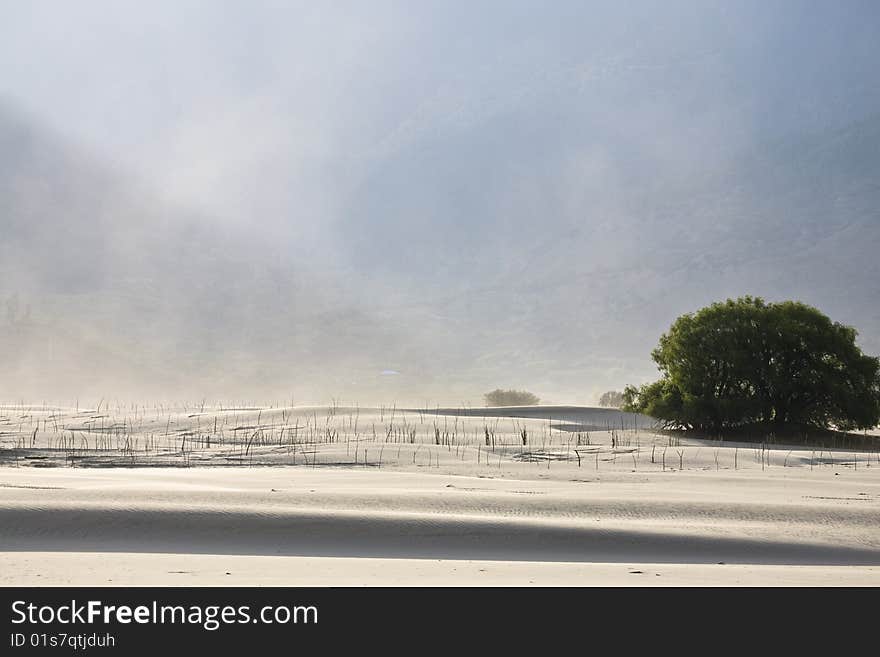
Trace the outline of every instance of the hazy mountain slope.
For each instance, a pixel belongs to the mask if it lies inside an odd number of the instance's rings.
[[[734,159],[726,168],[664,184],[632,185],[622,213],[586,217],[582,225],[551,211],[527,230],[475,226],[472,204],[461,214],[461,225],[435,231],[418,224],[407,234],[372,223],[369,233],[352,233],[350,241],[375,257],[348,270],[349,279],[321,275],[312,265],[313,254],[285,252],[251,236],[207,229],[203,220],[155,203],[131,184],[42,137],[9,113],[0,122],[4,147],[0,180],[5,236],[0,247],[4,299],[18,293],[18,310],[4,321],[5,396],[147,389],[152,395],[198,389],[198,394],[303,394],[435,397],[450,387],[463,392],[451,401],[472,398],[494,381],[532,387],[550,398],[606,387],[652,374],[647,353],[674,317],[712,300],[747,293],[806,300],[860,329],[865,349],[877,351],[880,329],[874,280],[879,280],[880,208],[880,119],[874,117],[841,129],[758,145]],[[479,185],[471,167],[449,171],[448,185]],[[442,197],[420,189],[420,203],[449,209]],[[402,258],[423,264],[402,276],[393,271]],[[497,199],[490,184],[473,195],[489,203]],[[458,144],[480,143],[480,136],[465,133]],[[401,203],[401,196],[388,194],[388,202]],[[121,214],[140,221],[113,221]],[[383,368],[401,373],[382,377]]]
[[[661,168],[642,175],[619,165],[631,177],[609,194],[583,175],[585,210],[581,217],[559,205],[560,186],[576,184],[565,173],[565,147],[533,175],[517,172],[515,162],[526,162],[533,154],[505,145],[512,153],[486,155],[481,146],[498,123],[479,125],[449,139],[435,139],[451,152],[442,166],[426,157],[422,148],[401,155],[389,179],[378,176],[367,189],[377,205],[359,233],[355,248],[365,254],[385,250],[388,258],[361,264],[363,274],[402,280],[411,294],[408,301],[395,300],[397,311],[429,317],[458,330],[449,336],[449,352],[456,367],[507,369],[517,381],[541,381],[543,385],[575,388],[586,372],[610,386],[621,377],[652,370],[647,355],[659,335],[677,315],[724,297],[749,294],[805,300],[861,330],[864,348],[880,352],[880,312],[877,304],[880,240],[880,117],[875,116],[841,128],[754,144],[720,166],[685,176]],[[510,218],[491,205],[521,186],[535,186],[536,201]],[[437,182],[415,190],[401,177]],[[470,348],[456,351],[454,343],[463,339]],[[468,166],[453,167],[454,153]],[[616,207],[602,206],[613,196]],[[548,205],[540,205],[542,187]]]
[[[110,171],[43,129],[8,111],[0,111],[0,213],[4,235],[0,245],[0,298],[6,306],[0,321],[0,354],[3,364],[0,393],[5,398],[145,394],[155,396],[248,395],[331,394],[334,369],[342,379],[363,368],[368,346],[394,337],[394,328],[379,326],[358,307],[356,294],[299,261],[311,262],[315,256],[304,249],[276,248],[257,235],[236,229],[213,228],[202,218],[158,202],[134,181]]]
[[[524,0],[481,4],[425,3],[416,12],[394,2],[312,10],[268,5],[216,13],[152,4],[136,16],[99,6],[68,17],[71,29],[61,35],[29,6],[10,11],[0,61],[15,62],[38,47],[36,72],[8,66],[0,92],[12,99],[0,111],[0,301],[18,294],[19,307],[0,319],[4,372],[0,397],[147,392],[151,395],[340,397],[351,401],[455,404],[496,387],[524,387],[558,403],[593,402],[603,390],[654,376],[649,350],[677,315],[725,297],[745,294],[801,299],[858,328],[866,351],[880,354],[880,234],[880,88],[876,74],[880,12],[875,3],[727,2],[541,3]],[[84,45],[75,38],[96,15],[107,19]],[[205,14],[205,30],[182,18]],[[160,39],[141,27],[166,24]]]

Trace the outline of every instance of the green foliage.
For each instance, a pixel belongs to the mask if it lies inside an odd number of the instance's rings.
[[[540,399],[532,393],[525,391],[496,389],[484,395],[486,405],[491,407],[508,406],[538,405]]]
[[[768,303],[759,298],[745,297],[711,305],[697,312],[679,317],[661,338],[652,355],[663,377],[657,382],[637,388],[628,385],[624,393],[624,409],[657,417],[673,427],[718,430],[754,423],[790,424],[843,429],[870,428],[880,423],[880,360],[863,354],[855,342],[857,333],[853,328],[834,322],[815,308],[798,302]]]

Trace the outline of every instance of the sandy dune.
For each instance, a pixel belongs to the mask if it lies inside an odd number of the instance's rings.
[[[43,583],[336,584],[644,584],[650,573],[651,584],[880,584],[880,453],[864,447],[763,445],[681,439],[653,431],[646,419],[614,411],[571,407],[501,409],[215,408],[126,407],[87,409],[18,406],[0,408],[0,569],[3,584]]]
[[[880,586],[880,567],[800,566],[782,566],[727,564],[694,564],[526,562],[316,557],[117,553],[17,552],[4,555],[0,584],[24,586],[60,585],[83,586],[334,586],[603,586]]]
[[[532,419],[554,421],[559,426],[582,431],[599,431],[622,427],[647,429],[656,426],[656,421],[649,417],[633,413],[627,413],[613,408],[588,407],[564,405],[550,406],[541,405],[535,406],[482,407],[474,408],[457,408],[447,407],[443,408],[405,409],[404,412],[465,418],[509,418]]]
[[[239,581],[366,584],[400,582],[409,575],[438,583],[530,583],[570,584],[611,583],[649,572],[664,576],[663,584],[760,583],[880,584],[880,485],[874,472],[778,474],[701,472],[643,476],[609,475],[588,480],[496,479],[372,470],[287,468],[115,469],[110,470],[5,468],[0,469],[0,517],[5,585],[33,581],[52,584],[72,581],[67,563],[80,563],[101,582],[134,583],[151,573],[150,582],[226,584],[233,568]],[[322,582],[309,564],[313,561],[336,573]]]

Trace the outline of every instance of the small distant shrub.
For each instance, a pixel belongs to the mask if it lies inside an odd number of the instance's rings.
[[[540,400],[537,396],[530,392],[517,390],[510,390],[496,389],[484,395],[486,406],[494,407],[507,406],[522,406],[535,405],[539,404]]]
[[[620,391],[607,391],[600,396],[599,403],[600,407],[615,408],[621,408],[624,402],[624,394]]]

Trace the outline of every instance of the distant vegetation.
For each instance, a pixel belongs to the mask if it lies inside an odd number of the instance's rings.
[[[540,400],[537,396],[530,392],[525,391],[496,389],[484,395],[486,405],[491,407],[510,406],[518,406],[535,405],[539,404]]]
[[[621,408],[624,402],[624,396],[622,392],[614,390],[612,391],[608,391],[602,394],[599,400],[599,405],[603,407],[612,408]]]
[[[624,393],[624,410],[644,413],[664,421],[669,428],[721,431],[758,424],[774,431],[794,427],[831,428],[845,430],[874,428],[880,421],[880,359],[863,354],[855,342],[857,330],[832,321],[816,308],[797,302],[768,303],[759,298],[745,297],[716,304],[677,318],[651,355],[662,373],[661,380],[639,387],[627,386]]]

